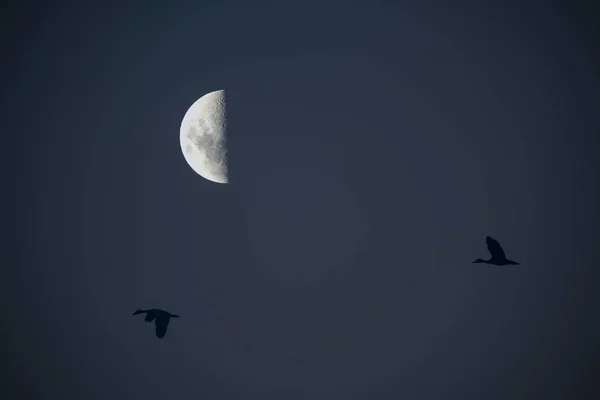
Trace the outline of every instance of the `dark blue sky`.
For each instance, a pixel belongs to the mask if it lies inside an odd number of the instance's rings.
[[[567,3],[499,2],[465,6],[446,2],[167,2],[145,1],[133,6],[60,2],[19,4],[2,17],[2,98],[6,218],[0,286],[3,398],[12,399],[369,399],[592,399],[599,395],[592,372],[600,359],[597,285],[599,260],[600,77],[594,23],[598,10]],[[179,125],[187,108],[201,95],[220,88],[228,91],[231,185],[216,185],[196,175],[184,161],[179,144]],[[150,327],[130,315],[135,309],[157,307],[179,314],[163,341],[156,340]],[[520,268],[500,268],[470,262],[486,255],[485,235],[495,236]]]

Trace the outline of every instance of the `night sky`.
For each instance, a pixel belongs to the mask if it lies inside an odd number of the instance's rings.
[[[0,283],[2,399],[76,399],[445,400],[600,399],[600,387],[594,369],[600,368],[600,304],[598,292],[600,260],[600,48],[595,31],[600,12],[580,2],[453,2],[441,1],[161,2],[148,0],[125,6],[126,2],[20,2],[2,12],[2,107],[3,233]],[[185,163],[179,144],[179,125],[189,106],[206,92],[227,90],[230,185],[219,185],[201,178]],[[179,314],[162,341],[134,310],[155,307]],[[485,235],[496,237],[519,267],[472,264],[475,258],[488,258]]]

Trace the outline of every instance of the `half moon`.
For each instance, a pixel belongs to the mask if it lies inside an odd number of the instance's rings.
[[[180,144],[185,160],[196,173],[210,181],[223,184],[229,182],[228,171],[226,115],[226,99],[224,90],[219,90],[204,95],[191,105],[183,118],[180,129]]]

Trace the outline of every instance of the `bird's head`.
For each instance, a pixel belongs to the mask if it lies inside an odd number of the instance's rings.
[[[486,261],[482,259],[479,258],[474,261],[472,262],[475,263],[485,263]]]
[[[143,313],[144,313],[144,311],[140,309],[137,309],[133,314],[133,315],[137,315]]]
[[[171,314],[170,313],[170,317],[173,318],[180,318],[180,316],[179,315]]]

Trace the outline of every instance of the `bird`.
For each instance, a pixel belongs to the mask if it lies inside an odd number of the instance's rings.
[[[499,242],[490,236],[486,236],[486,244],[491,257],[489,260],[477,259],[472,263],[485,263],[499,266],[510,265],[520,265],[520,263],[507,259],[504,251]]]
[[[165,337],[169,322],[171,318],[179,318],[179,315],[172,314],[166,311],[158,309],[152,309],[144,310],[138,309],[132,314],[135,315],[146,313],[144,321],[149,323],[153,321],[155,322],[155,333],[158,338],[161,339]]]

